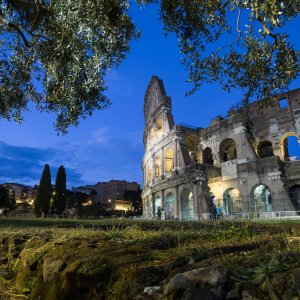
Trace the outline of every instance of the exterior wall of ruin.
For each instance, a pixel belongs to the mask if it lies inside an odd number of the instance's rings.
[[[262,196],[256,196],[261,188],[265,194],[266,210],[279,211],[287,211],[294,210],[295,206],[290,199],[289,188],[300,184],[300,161],[287,161],[287,154],[285,150],[285,141],[288,136],[295,136],[300,142],[300,89],[277,96],[273,107],[262,110],[256,110],[257,102],[251,105],[247,122],[241,122],[231,112],[229,117],[225,119],[218,117],[213,120],[209,127],[193,129],[182,126],[175,125],[171,111],[171,99],[166,94],[161,80],[153,76],[146,92],[144,109],[145,117],[144,145],[145,151],[142,166],[144,174],[143,206],[145,218],[165,218],[164,213],[168,218],[177,219],[198,219],[213,212],[214,207],[221,207],[224,213],[229,212],[229,201],[234,197],[229,194],[234,192],[235,203],[231,203],[231,212],[256,212],[258,208],[258,202]],[[170,165],[171,158],[165,155],[172,152],[173,161]],[[281,107],[281,101],[287,103],[286,107]]]

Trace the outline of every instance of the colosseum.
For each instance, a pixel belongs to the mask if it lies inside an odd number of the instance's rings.
[[[289,155],[289,144],[291,139],[296,139],[300,144],[300,88],[277,96],[272,107],[262,110],[256,109],[257,102],[251,104],[248,118],[242,121],[236,118],[233,111],[229,111],[227,118],[215,117],[207,128],[191,128],[187,126],[175,125],[172,113],[171,97],[167,96],[162,80],[153,75],[146,91],[144,103],[144,115],[145,119],[144,136],[144,145],[145,151],[142,164],[144,180],[144,188],[142,193],[144,218],[191,220],[207,219],[213,216],[231,218],[239,216],[246,217],[252,216],[263,217],[293,214],[297,216],[297,211],[300,211],[300,150],[298,156]]]

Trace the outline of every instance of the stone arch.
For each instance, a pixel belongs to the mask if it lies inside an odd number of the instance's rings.
[[[289,196],[292,203],[296,211],[300,211],[300,184],[296,184],[289,188]]]
[[[161,195],[157,194],[156,196],[155,194],[154,203],[154,214],[157,219],[161,219],[162,209],[162,202]]]
[[[223,200],[224,212],[227,216],[228,215],[242,211],[241,207],[240,194],[239,190],[235,188],[228,188],[223,194]]]
[[[149,144],[152,145],[154,144],[155,135],[155,131],[153,127],[151,127],[149,131]]]
[[[174,167],[174,152],[172,148],[168,148],[165,152],[164,162],[165,166],[165,172],[167,173],[172,172],[172,171]]]
[[[156,178],[161,176],[161,158],[158,154],[155,158],[155,176]]]
[[[236,144],[234,140],[230,138],[227,138],[221,142],[220,147],[220,161],[223,162],[229,161],[232,160],[237,159],[237,153]]]
[[[213,156],[212,153],[212,149],[210,147],[206,147],[203,151],[202,156],[202,160],[203,164],[210,165],[212,166],[214,162]]]
[[[191,134],[186,135],[186,141],[188,148],[189,154],[192,162],[196,162],[197,161],[198,153],[198,145],[200,141],[199,136],[193,133]]]
[[[165,203],[164,207],[165,217],[166,220],[171,220],[175,219],[175,198],[174,193],[170,192],[168,192],[165,197]]]
[[[281,138],[280,144],[281,144],[282,155],[282,159],[285,161],[290,160],[289,151],[288,138],[291,137],[295,137],[298,141],[299,144],[300,142],[300,137],[294,132],[286,132]],[[300,160],[300,152],[299,154],[299,159],[296,160]]]
[[[188,189],[185,189],[181,192],[180,199],[181,215],[181,219],[184,220],[189,220],[193,219],[193,196],[192,192]]]
[[[155,122],[156,126],[156,134],[157,140],[161,139],[161,138],[163,134],[163,127],[162,123],[163,125],[162,117],[158,117]]]
[[[260,158],[262,158],[274,156],[273,147],[271,142],[266,140],[260,142],[257,147],[257,153]]]
[[[148,184],[152,182],[153,176],[152,171],[153,169],[152,160],[149,160],[146,165],[146,181]]]
[[[269,187],[267,185],[259,183],[260,184],[257,184],[252,188],[250,193],[252,201],[254,208],[253,208],[255,212],[272,212],[272,202],[271,191]]]

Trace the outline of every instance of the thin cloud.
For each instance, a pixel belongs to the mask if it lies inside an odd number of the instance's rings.
[[[67,173],[67,183],[68,187],[86,184],[94,184],[100,181],[106,181],[115,179],[141,182],[142,177],[141,166],[141,161],[143,153],[143,146],[141,140],[140,134],[136,132],[123,132],[120,130],[113,130],[107,127],[101,127],[87,135],[85,142],[77,143],[63,143],[51,148],[41,148],[12,146],[0,141],[0,181],[4,182],[11,181],[33,185],[39,182],[44,165],[47,163],[51,166],[52,182],[54,182],[57,170],[60,164],[65,166]]]

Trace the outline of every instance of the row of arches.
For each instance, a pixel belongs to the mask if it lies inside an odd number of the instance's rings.
[[[164,209],[163,209],[161,196],[159,195],[155,197],[154,206],[154,213],[156,218],[161,219],[171,220],[175,219],[175,195],[171,192],[170,192],[166,194],[164,204]],[[180,199],[180,219],[183,220],[189,220],[193,219],[194,214],[193,203],[193,194],[190,190],[186,189],[185,189],[181,192]]]
[[[263,184],[259,184],[254,186],[251,190],[250,195],[250,202],[246,204],[248,204],[248,211],[257,212],[272,212],[273,210],[272,196],[271,191],[267,185]],[[228,215],[240,212],[242,212],[242,203],[239,190],[235,188],[228,188],[223,194],[223,206],[224,214]],[[291,202],[293,206],[296,211],[300,210],[300,185],[293,185],[289,190],[289,197]]]
[[[262,184],[258,184],[251,189],[250,196],[250,203],[248,203],[248,211],[259,212],[272,212],[272,198],[270,189],[266,185]],[[228,188],[223,194],[223,205],[224,215],[228,215],[236,213],[243,211],[241,198],[239,190],[235,188]]]
[[[298,138],[296,135],[288,135],[283,138],[282,143],[282,157],[284,161],[295,160],[300,160],[300,148]],[[237,150],[235,142],[233,139],[228,138],[221,142],[219,149],[220,159],[220,163],[224,162],[237,159]],[[265,140],[259,143],[256,148],[258,158],[263,158],[270,157],[274,156],[273,146],[270,141]],[[214,159],[211,147],[207,147],[203,150],[202,157],[202,163],[208,165],[214,165]]]
[[[271,191],[267,185],[263,184],[256,184],[251,191],[251,198],[247,204],[247,208],[246,212],[273,212],[273,207],[272,196]],[[223,201],[222,205],[218,204],[213,194],[211,192],[211,198],[212,204],[215,208],[220,207],[221,211],[224,215],[229,215],[243,212],[243,208],[239,190],[235,188],[228,188],[223,194]],[[160,195],[156,195],[154,202],[154,216],[159,219],[174,220],[176,215],[175,210],[175,196],[173,192],[168,192],[165,196],[164,203],[162,203],[162,199]],[[179,199],[179,218],[182,220],[192,220],[194,216],[194,204],[193,193],[188,189],[184,189],[181,193]],[[300,211],[300,185],[294,185],[289,190],[290,199],[296,211]]]
[[[163,171],[165,172],[163,173],[169,173],[173,171],[174,167],[174,152],[172,148],[167,148],[165,152],[163,157],[159,154],[155,154],[154,161],[152,159],[147,162],[145,166],[146,182],[149,183],[155,178],[157,178],[161,176]],[[162,169],[162,166],[164,166],[164,169]],[[154,169],[154,173],[153,175],[153,171]]]
[[[220,159],[220,163],[224,162],[237,159],[237,150],[236,145],[234,140],[230,138],[227,138],[221,142],[219,149]],[[211,147],[207,147],[203,150],[202,155],[202,163],[208,165],[214,165],[214,159]]]

